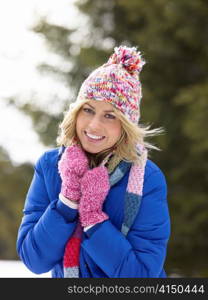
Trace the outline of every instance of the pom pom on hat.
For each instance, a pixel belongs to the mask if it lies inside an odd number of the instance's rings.
[[[141,83],[139,79],[139,74],[145,62],[142,58],[140,52],[134,47],[119,46],[114,48],[114,53],[109,58],[107,62],[93,71],[86,79],[83,83],[80,89],[76,102],[79,102],[87,99],[99,101],[106,101],[122,112],[129,121],[134,123],[138,123],[140,116],[140,104],[142,96]]]
[[[119,46],[121,47],[116,47],[114,48],[114,52],[110,57],[106,65],[115,64],[122,64],[122,66],[131,74],[135,74],[133,73],[137,72],[139,73],[142,69],[142,68],[145,63],[145,62],[142,58],[139,51],[137,51],[136,47],[128,48],[130,47],[123,46]]]

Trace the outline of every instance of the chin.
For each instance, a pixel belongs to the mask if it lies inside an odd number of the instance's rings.
[[[99,148],[96,149],[95,146],[93,150],[93,147],[90,147],[86,145],[82,144],[83,149],[87,152],[92,154],[96,154],[105,150],[106,148],[97,149]]]

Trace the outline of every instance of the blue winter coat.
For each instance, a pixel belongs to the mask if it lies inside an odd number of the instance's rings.
[[[167,200],[167,187],[165,177],[157,165],[148,159],[145,170],[143,194],[139,211],[129,233],[126,237],[120,232],[123,219],[123,203],[129,175],[129,169],[123,178],[112,187],[104,203],[103,209],[110,219],[97,224],[83,233],[80,254],[80,277],[105,278],[149,278],[166,277],[164,269],[168,240],[170,235],[170,221]],[[78,214],[77,210],[69,208],[59,200],[59,196],[61,185],[61,180],[58,170],[58,162],[62,147],[46,151],[38,160],[34,168],[35,172],[27,194],[24,209],[24,215],[18,232],[17,243],[17,251],[24,264],[33,272],[39,274],[52,270],[52,277],[63,277],[63,258],[65,246],[77,224]]]

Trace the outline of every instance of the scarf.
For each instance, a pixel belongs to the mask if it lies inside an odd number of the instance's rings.
[[[142,145],[138,144],[137,147],[137,152],[140,157],[140,162],[136,164],[137,163],[130,163],[122,160],[118,160],[115,155],[109,159],[108,165],[107,167],[109,175],[110,187],[114,186],[119,180],[121,180],[128,170],[130,169],[128,181],[125,195],[124,204],[124,217],[121,229],[121,231],[126,237],[131,227],[138,212],[140,205],[142,196],[144,177],[145,169],[147,158],[147,150]],[[79,220],[73,234],[69,239],[66,245],[64,255],[63,261],[64,275],[65,278],[79,278],[79,260],[81,241],[83,230]]]

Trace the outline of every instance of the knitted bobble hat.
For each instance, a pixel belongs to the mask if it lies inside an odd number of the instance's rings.
[[[140,102],[142,97],[141,84],[139,78],[139,74],[145,62],[142,58],[139,51],[134,47],[119,46],[114,48],[114,53],[110,57],[107,62],[93,71],[83,83],[80,89],[76,102],[79,102],[88,99],[90,100],[105,101],[111,104],[123,113],[127,118],[130,121],[137,124],[140,117]]]

